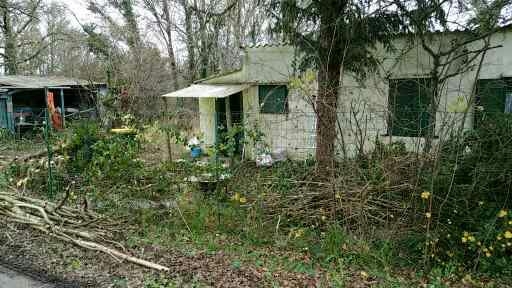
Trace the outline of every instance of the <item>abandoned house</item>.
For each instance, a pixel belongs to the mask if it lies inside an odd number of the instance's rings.
[[[495,47],[486,52],[480,69],[478,69],[480,57],[472,58],[472,54],[457,56],[447,69],[460,72],[450,76],[440,89],[439,105],[435,117],[435,121],[431,121],[425,104],[430,102],[429,96],[433,58],[420,46],[419,39],[400,37],[394,41],[395,50],[390,51],[381,47],[375,48],[374,52],[381,65],[362,80],[357,80],[346,71],[339,89],[338,110],[337,153],[353,155],[358,152],[371,150],[377,139],[384,143],[403,142],[409,150],[421,150],[425,142],[425,132],[429,126],[434,125],[435,136],[434,143],[456,131],[475,128],[476,110],[502,114],[512,112],[512,30],[507,27],[490,37],[490,46]],[[187,88],[167,94],[162,97],[198,97],[202,140],[205,145],[212,145],[217,141],[220,134],[238,124],[248,129],[256,129],[262,133],[264,145],[247,145],[243,150],[247,157],[253,158],[263,147],[273,153],[284,151],[289,159],[302,159],[314,155],[316,127],[316,118],[313,106],[316,90],[316,79],[310,83],[302,77],[297,77],[292,64],[297,62],[298,52],[292,47],[285,45],[259,45],[243,49],[243,63],[240,70],[222,75],[200,80]],[[434,47],[448,47],[454,38],[465,37],[465,31],[432,33],[430,41]],[[469,49],[478,50],[483,41],[475,41]],[[463,65],[468,68],[459,69]]]
[[[106,93],[106,85],[96,83],[92,84],[88,81],[61,77],[14,76],[0,76],[0,128],[7,129],[13,132],[18,132],[28,130],[40,126],[44,123],[45,113],[48,107],[48,95],[51,95],[54,108],[59,114],[63,113],[62,124],[64,127],[66,119],[74,119],[93,116],[95,115],[95,98],[97,93]]]

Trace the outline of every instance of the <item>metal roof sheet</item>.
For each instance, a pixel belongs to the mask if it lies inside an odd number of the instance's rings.
[[[282,47],[293,46],[293,45],[287,42],[269,42],[263,41],[265,42],[259,42],[254,44],[250,44],[242,47],[243,48],[270,48],[275,47],[273,48]]]
[[[240,92],[250,87],[251,86],[247,84],[239,85],[224,85],[202,84],[194,84],[189,87],[166,94],[161,97],[182,98],[224,98],[236,93]]]
[[[194,80],[194,84],[204,83],[209,84],[237,84],[241,82],[235,83],[230,82],[226,83],[221,82],[219,83],[209,83],[209,81],[217,79],[222,79],[226,78],[230,76],[236,76],[242,72],[242,68],[222,73],[215,74],[205,78],[199,79],[195,81]]]
[[[10,76],[0,76],[0,87],[19,88],[37,88],[52,87],[81,86],[85,86],[91,84],[91,82],[85,80],[77,79],[62,77],[51,77],[29,76],[25,76],[14,75]]]

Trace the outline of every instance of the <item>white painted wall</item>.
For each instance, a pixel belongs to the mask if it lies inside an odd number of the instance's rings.
[[[253,86],[244,92],[244,101],[245,123],[251,129],[257,129],[265,135],[265,143],[272,152],[277,152],[281,150],[286,150],[288,157],[295,159],[303,159],[308,157],[314,151],[315,143],[315,114],[311,106],[299,91],[290,89],[288,102],[289,108],[289,113],[283,114],[271,114],[261,113],[259,107],[258,86]],[[254,156],[254,151],[253,147],[248,147],[247,151],[250,156]]]
[[[353,155],[362,144],[366,151],[372,148],[375,139],[388,143],[402,140],[410,150],[420,150],[424,143],[424,138],[402,137],[392,137],[387,135],[388,103],[388,78],[399,78],[428,77],[432,61],[427,53],[417,45],[412,44],[400,38],[395,43],[397,50],[391,53],[382,48],[378,48],[375,53],[382,59],[382,65],[361,83],[349,75],[344,76],[340,90],[338,113],[339,123],[337,152],[342,155],[342,134],[348,156]],[[308,96],[301,90],[290,90],[289,99],[289,114],[260,114],[257,84],[286,84],[293,76],[292,62],[295,54],[294,49],[288,46],[270,47],[248,48],[244,58],[244,65],[241,71],[228,77],[212,79],[207,83],[251,83],[255,85],[243,92],[245,122],[248,127],[256,127],[265,134],[266,143],[272,151],[285,149],[291,159],[302,159],[314,154],[315,144],[315,115],[312,107],[308,102]],[[472,70],[452,78],[448,81],[441,98],[439,110],[436,116],[436,133],[442,139],[448,137],[462,122],[462,113],[456,113],[455,104],[460,97],[468,100],[472,92],[476,72]],[[479,78],[490,79],[504,77],[512,77],[512,32],[500,32],[492,37],[492,45],[503,45],[503,47],[488,51]],[[214,142],[214,122],[210,116],[201,117],[201,128],[209,144]],[[453,33],[447,35],[437,34],[431,42],[443,48],[449,45],[451,37],[458,35]],[[200,99],[200,114],[211,115],[215,108],[214,102],[204,99]],[[472,127],[472,113],[468,113],[464,126],[467,129]],[[254,147],[246,147],[249,156],[254,156]],[[472,48],[478,48],[481,43],[475,43]]]
[[[211,145],[215,144],[216,129],[215,106],[215,98],[200,98],[199,101],[200,125],[200,129],[202,134],[203,134],[201,138],[205,145]]]

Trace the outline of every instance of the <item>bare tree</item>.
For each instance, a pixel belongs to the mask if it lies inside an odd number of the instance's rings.
[[[196,60],[194,42],[195,40],[193,30],[193,23],[192,25],[193,19],[192,10],[187,0],[179,0],[180,4],[182,7],[184,15],[184,20],[186,44],[188,56],[187,61],[188,81],[192,83],[195,79],[196,71]]]
[[[18,73],[19,64],[25,63],[39,56],[46,47],[41,40],[45,39],[50,35],[41,36],[38,40],[30,41],[20,42],[20,38],[25,34],[37,29],[36,25],[39,20],[38,15],[39,10],[42,6],[42,0],[19,1],[11,0],[0,0],[0,5],[1,21],[0,26],[3,36],[3,43],[2,47],[4,51],[0,55],[3,59],[6,74],[14,75]],[[28,52],[20,58],[20,51]]]
[[[117,34],[128,46],[135,56],[142,45],[142,42],[136,13],[135,15],[135,5],[134,0],[109,0],[101,2],[98,0],[89,0],[88,5],[89,3],[88,9],[92,12],[102,17],[106,23],[110,26],[111,35]],[[124,23],[120,23],[113,17],[109,14],[109,8],[112,8],[121,15]]]
[[[167,0],[143,0],[145,8],[151,13],[155,21],[160,35],[163,39],[165,43],[166,47],[166,51],[169,57],[170,71],[171,80],[173,83],[173,90],[179,90],[179,85],[176,58],[173,43],[173,32],[175,25],[172,20],[172,18],[169,1]]]

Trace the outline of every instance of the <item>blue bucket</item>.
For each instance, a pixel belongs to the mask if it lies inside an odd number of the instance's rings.
[[[191,149],[191,157],[194,158],[199,158],[201,156],[202,152],[202,151],[201,147],[194,147],[192,148]]]

